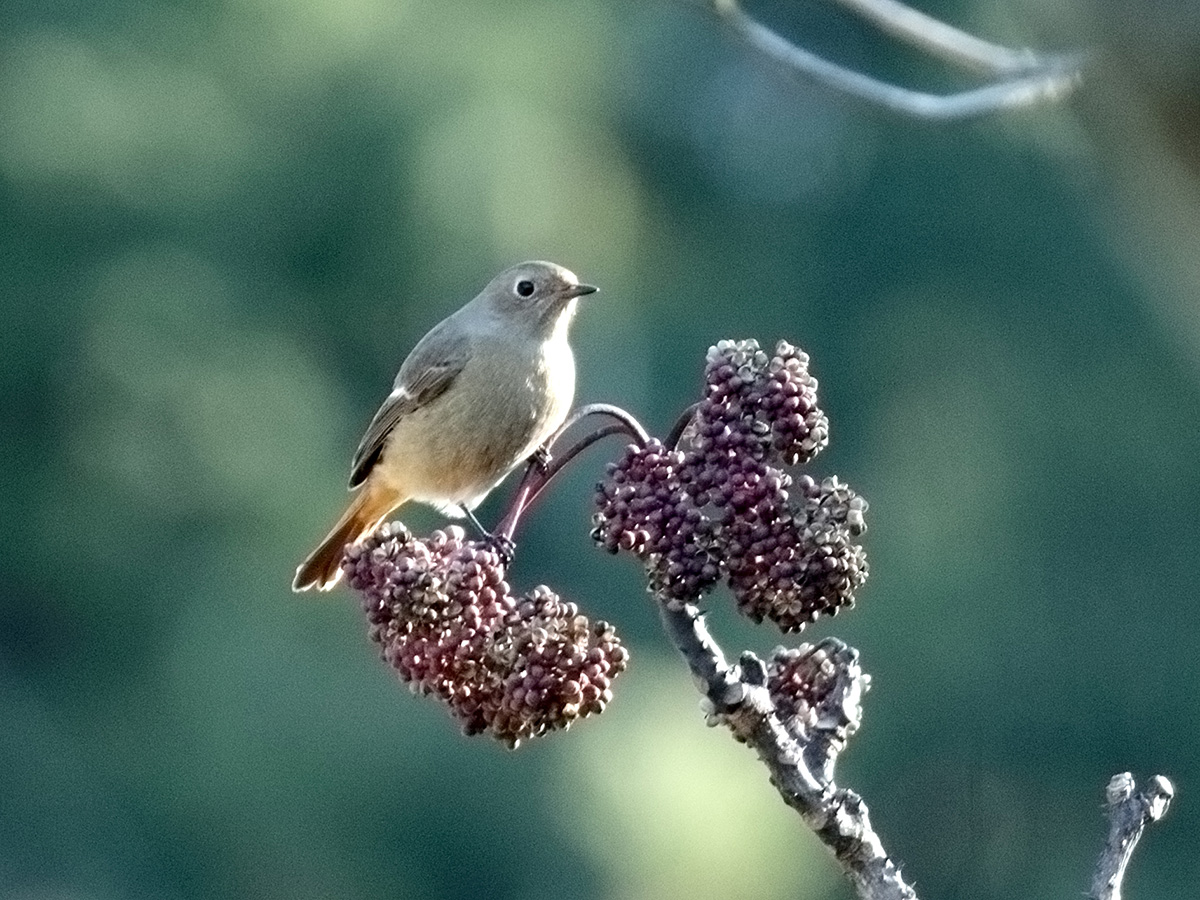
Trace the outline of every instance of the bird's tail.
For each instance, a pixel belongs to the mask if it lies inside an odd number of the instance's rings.
[[[320,591],[328,591],[336,585],[342,574],[340,565],[347,544],[355,543],[375,530],[388,513],[408,499],[390,490],[372,489],[374,485],[368,484],[353,500],[343,516],[321,543],[297,569],[292,587],[295,592],[302,592],[314,587]]]

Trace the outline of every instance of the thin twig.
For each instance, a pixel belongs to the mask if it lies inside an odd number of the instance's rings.
[[[1066,63],[1065,58],[1041,55],[1030,49],[1008,48],[979,38],[895,0],[833,0],[888,34],[938,58],[968,70],[990,75],[1033,74]]]
[[[1135,793],[1136,785],[1133,776],[1127,772],[1114,775],[1106,788],[1106,810],[1111,824],[1105,847],[1097,864],[1091,890],[1088,896],[1092,900],[1121,900],[1121,888],[1127,865],[1146,826],[1164,816],[1175,791],[1170,781],[1161,775],[1154,776],[1144,790]]]
[[[607,437],[621,434],[628,435],[628,431],[621,422],[604,426],[586,435],[560,455],[553,457],[549,465],[545,467],[543,477],[537,482],[528,499],[527,504],[532,503],[543,490],[547,487],[551,480],[581,453],[597,442]]]
[[[842,0],[883,28],[944,58],[976,68],[984,64],[989,70],[1009,76],[978,88],[947,95],[915,91],[875,79],[829,61],[795,45],[747,15],[734,0],[711,0],[711,7],[733,31],[755,49],[793,72],[836,90],[901,114],[929,120],[947,121],[974,118],[1005,109],[1028,106],[1066,96],[1080,81],[1081,56],[1030,57],[1025,51],[1012,51],[982,42],[892,0],[886,7],[877,0]],[[940,28],[924,33],[935,22]],[[898,16],[901,9],[912,16]],[[956,34],[970,40],[954,39]]]

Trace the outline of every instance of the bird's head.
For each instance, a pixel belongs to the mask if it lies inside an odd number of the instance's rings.
[[[562,266],[547,261],[529,261],[514,266],[498,274],[484,290],[483,295],[495,315],[515,329],[522,328],[548,337],[558,328],[569,322],[575,311],[578,297],[597,292],[597,287],[581,283],[575,274]]]

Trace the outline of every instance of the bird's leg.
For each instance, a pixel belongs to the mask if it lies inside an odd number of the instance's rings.
[[[489,531],[485,528],[472,511],[464,506],[462,508],[467,518],[482,536],[485,543],[489,544],[498,555],[506,568],[511,565],[515,554],[515,542],[509,537],[499,532],[495,533]]]
[[[471,509],[461,506],[463,512],[467,518],[480,534],[484,538],[490,537],[491,533],[486,529],[475,515]]]

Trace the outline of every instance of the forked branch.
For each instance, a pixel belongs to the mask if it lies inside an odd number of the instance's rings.
[[[974,89],[943,95],[918,91],[881,81],[837,64],[799,47],[745,13],[737,0],[709,0],[710,7],[744,42],[794,73],[814,80],[828,87],[904,115],[930,120],[961,120],[1065,97],[1080,82],[1083,54],[1054,55],[1004,47],[982,40],[894,0],[835,0],[882,31],[952,65],[991,77],[992,81]]]
[[[837,672],[816,707],[825,714],[808,715],[809,723],[801,732],[794,717],[782,717],[768,686],[764,664],[751,654],[744,654],[737,667],[729,665],[696,606],[689,604],[675,610],[663,603],[659,610],[666,630],[705,695],[710,724],[726,724],[737,739],[753,748],[770,772],[772,783],[783,799],[827,845],[863,900],[918,900],[915,890],[906,882],[872,827],[865,802],[855,792],[837,787],[832,778],[837,756],[847,733],[857,726],[858,704],[866,680],[857,663],[857,652],[835,639],[825,639],[814,648]]]

